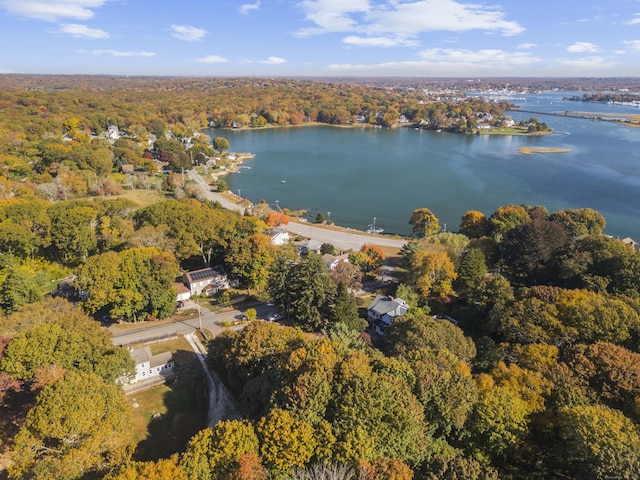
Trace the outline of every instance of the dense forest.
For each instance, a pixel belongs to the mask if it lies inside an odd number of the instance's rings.
[[[415,234],[395,256],[401,282],[384,283],[376,293],[404,300],[410,308],[380,336],[369,330],[364,319],[370,297],[360,295],[362,284],[379,278],[386,252],[374,245],[365,245],[334,270],[328,270],[318,253],[300,254],[292,245],[274,246],[264,231],[288,218],[264,205],[245,217],[200,198],[198,189],[184,180],[181,171],[213,157],[223,161],[232,145],[197,133],[212,122],[264,119],[275,125],[287,125],[296,111],[302,123],[321,113],[344,111],[348,122],[367,112],[428,117],[429,108],[466,109],[465,103],[426,98],[376,86],[272,80],[74,78],[72,82],[46,77],[38,84],[8,84],[0,93],[0,303],[0,401],[6,414],[0,420],[0,449],[11,458],[9,478],[58,479],[340,479],[349,480],[634,478],[640,470],[640,255],[631,244],[604,235],[605,217],[589,208],[548,212],[543,206],[503,205],[488,215],[471,209],[462,216],[458,233],[442,232],[436,215],[425,207],[406,214]],[[201,429],[179,450],[150,460],[132,438],[133,411],[119,384],[133,373],[129,352],[113,345],[110,335],[95,319],[152,320],[172,315],[176,302],[172,284],[184,270],[220,264],[259,300],[270,300],[288,318],[283,324],[255,320],[210,340],[208,362],[238,401],[244,417]],[[73,280],[70,293],[55,287],[65,276]],[[135,165],[132,173],[121,173],[122,165]],[[322,253],[334,251],[325,243]]]

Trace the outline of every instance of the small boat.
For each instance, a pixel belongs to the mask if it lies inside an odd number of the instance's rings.
[[[283,184],[287,183],[286,182],[286,180],[281,180],[280,182]]]

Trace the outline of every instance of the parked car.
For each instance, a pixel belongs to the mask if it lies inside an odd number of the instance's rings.
[[[277,312],[272,312],[267,315],[267,320],[271,322],[280,320],[284,318],[284,316],[282,313],[275,311]]]

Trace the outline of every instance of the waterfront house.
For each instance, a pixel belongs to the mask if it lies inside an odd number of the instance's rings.
[[[406,314],[409,309],[409,307],[403,299],[380,295],[377,295],[375,299],[372,301],[367,310],[367,320],[371,329],[376,333],[383,335],[385,331],[393,322],[397,318]]]

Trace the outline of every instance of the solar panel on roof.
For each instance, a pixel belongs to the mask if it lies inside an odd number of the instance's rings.
[[[203,279],[212,277],[215,273],[210,269],[206,269],[204,270],[197,271],[195,272],[191,272],[190,275],[192,280],[201,280]]]

